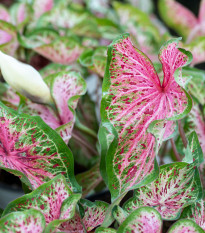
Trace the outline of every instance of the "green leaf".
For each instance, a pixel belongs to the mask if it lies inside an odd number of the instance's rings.
[[[116,233],[117,231],[116,230],[111,228],[100,227],[96,229],[95,233]]]

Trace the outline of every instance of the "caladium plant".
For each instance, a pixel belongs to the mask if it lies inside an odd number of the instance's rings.
[[[147,131],[151,122],[158,120],[164,120],[166,121],[159,121],[153,125],[151,131],[155,134],[161,133],[156,138],[158,144],[161,144],[160,140],[163,140],[171,136],[174,131],[174,123],[168,120],[176,120],[185,116],[191,109],[192,102],[190,97],[182,87],[175,81],[174,74],[178,68],[178,81],[180,78],[180,69],[191,61],[191,54],[185,50],[177,48],[178,40],[174,39],[167,42],[160,50],[159,57],[163,67],[164,77],[162,84],[150,60],[140,51],[133,47],[128,35],[123,35],[111,44],[108,51],[108,61],[103,86],[103,96],[101,108],[102,123],[102,127],[105,128],[115,136],[115,138],[108,149],[103,169],[107,169],[107,177],[108,185],[112,195],[113,200],[128,190],[133,189],[149,182],[157,177],[157,172],[155,158],[156,152],[155,139],[153,135]],[[103,141],[101,145],[103,148]]]
[[[12,175],[8,178],[8,172],[20,177],[25,195],[12,201],[6,206],[6,201],[0,202],[0,232],[52,233],[57,232],[74,233],[119,233],[123,232],[142,233],[178,232],[187,233],[205,232],[205,215],[203,193],[205,186],[204,160],[205,114],[205,75],[202,64],[194,66],[204,61],[204,0],[200,3],[199,18],[174,0],[162,0],[158,1],[163,20],[183,38],[173,38],[170,32],[154,14],[151,1],[145,0],[132,1],[86,0],[58,0],[21,0],[9,6],[9,1],[1,0],[8,6],[0,5],[0,51],[19,59],[13,63],[14,59],[0,52],[1,56],[1,73],[7,83],[0,82],[0,159],[0,199],[3,199],[1,182],[12,181]],[[23,64],[18,61],[31,65],[29,69]]]

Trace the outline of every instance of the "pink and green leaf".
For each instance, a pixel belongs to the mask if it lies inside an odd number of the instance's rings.
[[[79,194],[73,194],[66,182],[65,178],[61,174],[50,181],[42,185],[32,192],[21,197],[13,201],[8,205],[4,211],[3,215],[7,214],[14,211],[21,211],[32,208],[40,211],[44,215],[47,225],[55,220],[67,220],[73,217],[77,201],[81,198]]]
[[[165,23],[171,28],[175,30],[178,34],[183,36],[186,39],[189,35],[192,30],[197,26],[198,22],[198,21],[194,14],[189,10],[178,2],[174,0],[160,0],[158,4],[159,7],[158,7],[160,15]]]
[[[174,72],[189,63],[192,55],[188,52],[177,48],[178,40],[174,39],[167,42],[160,50],[159,58],[162,64],[165,77],[162,84],[150,60],[140,51],[133,46],[127,34],[125,34],[117,39],[109,46],[106,72],[103,84],[103,95],[101,107],[102,126],[108,129],[115,137],[108,150],[103,167],[107,169],[108,183],[113,199],[117,198],[121,194],[127,191],[138,187],[150,182],[156,178],[157,174],[157,167],[155,162],[155,138],[151,133],[147,132],[150,123],[156,120],[177,120],[185,116],[191,110],[192,102],[190,97],[176,82],[174,78]],[[157,128],[165,131],[164,132],[167,138],[173,132],[171,123],[166,123]]]
[[[39,117],[34,117],[23,114],[19,114],[15,111],[5,106],[1,102],[0,107],[0,125],[1,135],[0,139],[1,143],[0,148],[1,153],[0,158],[0,167],[14,174],[18,171],[18,176],[32,188],[36,188],[43,183],[48,181],[58,174],[63,173],[67,180],[69,187],[73,190],[80,190],[74,176],[73,161],[73,157],[71,152],[58,134],[44,123],[44,121]],[[27,183],[27,178],[31,182]]]
[[[54,3],[53,0],[43,0],[45,1],[39,0],[34,0],[32,6],[34,13],[34,18],[39,18],[40,16],[46,12],[50,11],[53,7]]]
[[[205,162],[204,161],[202,148],[201,148],[199,140],[196,132],[194,131],[190,133],[187,138],[188,140],[188,144],[184,151],[185,151],[185,157],[183,158],[183,162],[192,163],[199,167],[201,163]]]
[[[50,75],[63,71],[69,71],[73,68],[70,66],[64,65],[55,63],[51,63],[39,71],[42,77],[45,78]]]
[[[44,231],[45,225],[45,219],[42,213],[41,212],[34,209],[29,209],[31,210],[27,210],[19,212],[14,212],[7,215],[0,219],[0,231],[3,233],[9,233],[7,232],[17,233],[21,232],[28,233],[41,233]]]
[[[60,37],[53,41],[52,43],[43,45],[39,47],[34,48],[35,51],[41,55],[45,57],[53,62],[58,63],[65,65],[68,65],[72,63],[77,60],[80,55],[83,51],[83,48],[77,40],[71,37]]]
[[[189,91],[196,101],[197,101],[202,105],[204,105],[205,103],[205,95],[204,91],[205,87],[205,74],[202,70],[194,68],[190,68],[186,67],[183,71],[182,75],[185,77],[191,77],[188,84],[188,89]]]
[[[59,230],[69,232],[67,233],[76,232],[83,233],[84,231],[83,229],[85,228],[87,232],[89,232],[98,226],[101,225],[104,220],[106,211],[109,205],[107,203],[100,201],[95,201],[95,203],[93,203],[87,200],[82,199],[80,202],[84,209],[84,217],[82,217],[82,221],[80,215],[76,213],[74,217],[70,220],[64,223],[63,222],[59,228]]]
[[[202,36],[198,37],[192,41],[188,44],[184,45],[184,49],[185,48],[191,52],[193,56],[193,60],[191,64],[194,65],[205,62],[205,36]]]
[[[162,220],[160,214],[154,209],[150,207],[141,207],[131,213],[120,226],[118,230],[117,229],[117,233],[150,233],[148,232],[157,233],[161,233],[162,229]]]
[[[66,142],[70,139],[72,130],[74,124],[75,118],[74,113],[75,115],[75,110],[77,106],[78,101],[81,95],[84,95],[86,91],[86,84],[84,80],[79,73],[73,71],[70,71],[66,72],[62,72],[52,75],[51,87],[51,93],[56,105],[61,124],[61,125],[57,130]]]
[[[142,187],[136,190],[134,196],[124,204],[124,209],[129,213],[133,212],[136,209],[142,206],[150,206],[156,209],[161,215],[163,219],[168,220],[174,220],[179,218],[182,208],[194,203],[202,198],[202,191],[200,179],[198,170],[194,163],[193,164],[189,164],[182,162],[164,165],[160,167],[160,171],[159,178],[150,184]]]
[[[93,49],[89,49],[84,52],[80,57],[80,62],[82,65],[87,67],[92,71],[96,73],[101,77],[105,77],[104,76],[106,65],[106,60],[107,54],[106,56],[107,48],[108,47],[101,46],[103,47],[98,47],[94,52]]]
[[[97,163],[97,164],[87,171],[79,174],[76,177],[76,179],[79,184],[82,188],[82,197],[84,197],[88,194],[94,189],[95,189],[102,180],[102,177],[100,173],[99,167],[99,163]]]
[[[181,220],[180,220],[173,224],[168,231],[168,233],[202,233],[205,231],[193,221],[189,219],[183,219]]]
[[[5,21],[1,20],[0,21],[0,50],[12,56],[14,55],[16,50],[18,46],[18,42],[16,36],[16,28],[11,24]]]
[[[115,219],[116,219],[119,224],[119,225],[123,223],[128,216],[129,215],[128,212],[127,212],[122,208],[119,206],[115,206],[112,211],[112,214]]]
[[[194,221],[204,230],[205,230],[205,204],[203,200],[199,201],[201,202],[197,202],[192,205],[189,206],[184,209],[182,213],[181,218],[186,218],[190,219]]]
[[[200,5],[199,14],[198,19],[199,17],[199,22],[203,24],[205,21],[205,0],[201,0]]]

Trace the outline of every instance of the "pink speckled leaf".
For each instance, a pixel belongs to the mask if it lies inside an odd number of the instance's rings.
[[[203,200],[199,201],[201,202],[196,202],[196,203],[185,208],[182,213],[181,218],[186,218],[190,219],[194,221],[205,231],[205,204]]]
[[[81,95],[85,94],[86,90],[86,84],[85,82],[79,73],[72,71],[68,72],[61,72],[53,75],[52,77],[51,88],[51,92],[57,108],[60,119],[61,124],[65,126],[60,126],[57,130],[66,142],[70,139],[73,126],[74,122],[74,111],[77,106],[78,101]]]
[[[34,18],[38,18],[44,13],[50,11],[53,7],[54,3],[53,0],[34,0],[33,3],[32,7],[34,11]]]
[[[0,139],[1,143],[0,148],[0,167],[12,173],[17,175],[32,188],[35,188],[47,181],[51,179],[56,175],[61,173],[65,175],[69,185],[74,190],[79,190],[79,187],[75,180],[73,168],[73,158],[72,154],[66,145],[56,132],[46,125],[40,117],[34,117],[23,114],[19,114],[15,111],[6,107],[1,102],[0,107]],[[30,183],[26,180],[30,180]]]
[[[0,229],[1,233],[20,233],[18,232],[27,233],[41,233],[44,231],[45,225],[45,219],[42,213],[41,212],[34,209],[32,209],[28,210],[19,212],[14,212],[7,215],[0,219]]]
[[[201,184],[198,170],[194,163],[193,164],[189,164],[182,162],[177,162],[179,163],[168,164],[160,167],[160,171],[159,178],[150,184],[142,187],[136,190],[134,196],[129,200],[125,203],[124,207],[127,212],[130,213],[141,206],[150,206],[156,209],[161,215],[163,219],[170,220],[178,219],[182,208],[191,204],[192,204],[201,198],[202,194]]]
[[[22,2],[23,3],[16,3],[11,6],[10,11],[11,20],[12,24],[17,26],[18,28],[22,30],[22,27],[27,23],[30,18],[31,12],[31,10],[27,4]]]
[[[189,219],[183,219],[181,220],[180,220],[173,224],[171,227],[168,231],[168,233],[204,233],[203,229],[200,227],[193,221]]]
[[[50,224],[52,221],[61,220],[65,221],[73,217],[74,213],[75,213],[75,209],[77,202],[80,198],[80,194],[73,194],[69,187],[68,187],[67,183],[65,179],[62,175],[58,175],[52,180],[42,185],[32,192],[21,197],[13,201],[8,205],[4,211],[3,215],[7,214],[14,211],[22,211],[30,208],[38,210],[44,215],[46,221],[46,225]]]
[[[127,212],[122,208],[119,206],[115,206],[112,211],[112,214],[115,219],[116,219],[120,226],[120,224],[122,224],[128,216],[129,215],[128,212]]]
[[[194,65],[205,62],[205,36],[201,36],[199,37],[198,37],[192,41],[188,44],[185,44],[184,47],[185,48],[191,52],[193,56],[193,60],[191,64]],[[205,33],[203,34],[205,35]]]
[[[149,232],[156,233],[161,233],[162,229],[162,220],[160,214],[154,209],[150,207],[142,207],[140,208],[139,208],[130,214],[120,226],[117,232],[118,233],[151,233]]]
[[[200,4],[199,17],[198,16],[200,23],[202,23],[204,26],[205,22],[205,0],[201,0]]]
[[[95,203],[93,203],[87,200],[82,199],[80,202],[84,209],[84,216],[82,219],[82,223],[79,214],[75,213],[77,214],[70,220],[62,224],[59,228],[59,230],[64,231],[68,233],[75,232],[83,233],[84,232],[83,228],[85,228],[87,232],[89,232],[93,229],[99,225],[101,225],[105,217],[105,214],[107,209],[109,205],[107,203],[100,201],[95,201]],[[82,224],[83,222],[83,226]]]
[[[193,29],[197,26],[198,22],[197,18],[195,16],[191,11],[175,0],[159,0],[159,9],[160,15],[166,24],[177,32],[185,38],[187,38],[190,34]]]
[[[113,199],[117,198],[121,194],[131,189],[142,186],[142,182],[150,182],[156,178],[157,174],[156,162],[154,166],[155,152],[155,138],[152,134],[147,132],[147,130],[151,122],[161,119],[176,120],[185,116],[191,110],[191,99],[187,93],[177,84],[174,78],[174,74],[176,70],[190,62],[190,53],[177,49],[178,40],[174,39],[167,42],[160,50],[159,58],[163,66],[164,76],[163,84],[161,84],[158,76],[150,60],[140,51],[134,48],[127,34],[125,34],[114,41],[109,47],[108,53],[107,68],[103,84],[103,97],[101,107],[102,126],[108,129],[116,137],[108,149],[103,170],[107,168],[108,183]],[[158,131],[163,130],[166,137],[171,136],[166,132],[173,133],[171,125],[165,123],[158,127]],[[157,137],[158,145],[160,143]]]
[[[100,173],[99,167],[99,163],[97,163],[97,164],[87,171],[79,174],[76,177],[77,181],[82,188],[82,197],[84,197],[88,194],[94,189],[96,188],[98,184],[102,181],[102,177]]]
[[[34,49],[35,51],[53,62],[58,63],[65,65],[68,65],[72,63],[77,60],[80,55],[83,51],[83,48],[78,41],[70,37],[60,37],[53,42],[49,44],[43,45]]]

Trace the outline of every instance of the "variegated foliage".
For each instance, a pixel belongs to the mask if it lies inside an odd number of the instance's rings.
[[[189,206],[185,208],[183,212],[182,213],[181,218],[186,218],[190,219],[194,221],[205,231],[205,205],[203,200],[199,201],[201,202],[197,202],[192,205]]]
[[[39,187],[34,191],[19,198],[10,203],[4,211],[3,216],[11,212],[16,211],[23,211],[29,209],[35,209],[39,211],[44,215],[47,227],[54,230],[56,228],[61,224],[74,216],[75,212],[75,208],[77,203],[81,196],[80,194],[73,194],[62,175],[59,175],[52,180],[44,184]]]
[[[179,85],[174,78],[175,71],[178,70],[177,75],[178,80],[181,79],[181,67],[189,63],[191,58],[191,54],[185,50],[177,48],[178,40],[174,39],[167,42],[160,50],[159,57],[163,67],[164,77],[162,84],[150,60],[139,50],[134,48],[127,34],[125,34],[117,39],[109,46],[106,72],[103,84],[103,97],[101,106],[102,128],[101,132],[105,131],[104,134],[107,134],[106,130],[115,137],[108,149],[105,142],[107,137],[100,137],[102,150],[103,150],[101,167],[104,178],[108,183],[113,199],[125,192],[150,182],[156,178],[157,174],[157,166],[155,162],[156,149],[160,147],[161,141],[171,136],[175,128],[175,123],[166,120],[176,120],[182,118],[191,110],[192,102],[188,94]],[[150,123],[153,123],[149,130],[156,135],[157,147],[155,141],[155,137],[147,131]],[[166,121],[159,121],[162,119]],[[157,122],[151,122],[158,120]]]
[[[194,221],[187,219],[183,219],[181,220],[180,220],[173,224],[168,231],[168,233],[202,233],[204,232],[203,229],[198,226]]]
[[[156,209],[161,215],[163,219],[169,220],[173,220],[179,218],[182,208],[191,204],[192,204],[201,199],[202,195],[202,191],[199,174],[198,170],[195,163],[191,164],[186,163],[182,162],[164,165],[160,167],[160,171],[159,178],[150,184],[142,187],[136,190],[133,197],[125,203],[124,208],[128,213],[132,213],[136,209],[142,206],[150,206]]]
[[[57,31],[49,29],[37,29],[26,35],[19,35],[18,37],[19,41],[23,47],[32,49],[36,52],[45,57],[53,62],[65,65],[68,65],[72,63],[77,60],[80,55],[83,51],[83,45],[82,47],[80,43],[75,37],[69,36],[63,36],[59,35]]]
[[[104,220],[106,211],[108,207],[108,204],[104,202],[98,201],[97,201],[94,203],[91,202],[87,200],[83,200],[83,198],[80,202],[83,208],[84,216],[81,217],[80,214],[76,213],[74,217],[70,220],[60,225],[59,230],[63,231],[64,232],[72,233],[74,232],[83,233],[85,232],[84,229],[88,232],[90,232],[99,225],[101,225]]]
[[[47,181],[51,179],[56,175],[61,173],[65,175],[69,186],[73,190],[80,190],[75,180],[73,168],[73,157],[71,152],[58,134],[43,122],[40,117],[34,117],[23,114],[19,114],[15,111],[5,106],[1,103],[0,106],[0,158],[0,167],[18,176],[28,185],[32,188],[35,188]]]
[[[23,112],[34,116],[38,115],[53,129],[57,131],[67,144],[71,136],[72,131],[75,120],[75,116],[74,110],[76,109],[78,101],[81,95],[85,94],[86,88],[86,84],[85,82],[79,73],[72,71],[61,71],[63,72],[56,73],[45,78],[50,87],[51,94],[54,100],[57,109],[56,113],[51,107],[31,102],[27,100],[25,106],[21,108]]]
[[[160,214],[154,209],[150,207],[141,207],[131,213],[122,223],[117,231],[117,233],[150,233],[148,232],[157,233],[161,233],[162,229],[162,220]]]
[[[42,213],[41,212],[34,209],[29,209],[31,210],[27,210],[20,212],[14,212],[7,215],[0,219],[0,231],[3,233],[9,233],[7,232],[17,233],[21,232],[28,233],[41,233],[44,231],[45,227],[45,219]]]
[[[160,0],[159,3],[159,10],[160,14],[163,19],[167,24],[167,25],[173,29],[185,38],[189,42],[195,38],[199,36],[205,35],[205,31],[204,27],[205,23],[205,1],[201,0],[199,12],[198,17],[197,17],[188,9],[175,0]]]

